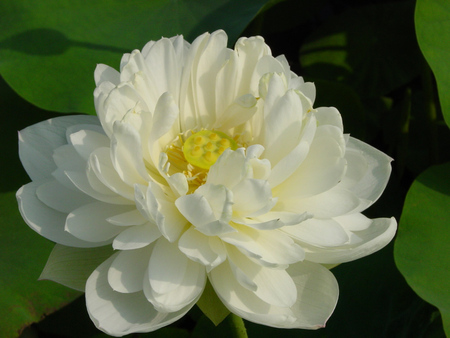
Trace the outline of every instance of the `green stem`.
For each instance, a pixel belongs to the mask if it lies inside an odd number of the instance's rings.
[[[232,337],[239,338],[247,338],[247,332],[245,326],[245,324],[242,318],[232,313],[229,314],[228,320],[231,330],[233,333]]]

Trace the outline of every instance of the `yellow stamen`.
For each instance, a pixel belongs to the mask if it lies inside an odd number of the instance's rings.
[[[223,132],[207,130],[202,130],[190,136],[183,144],[183,153],[188,163],[203,169],[208,169],[216,162],[218,158],[227,148],[231,148],[232,150],[236,150],[238,146],[234,140]]]

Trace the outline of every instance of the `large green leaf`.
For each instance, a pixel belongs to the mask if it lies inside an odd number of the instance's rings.
[[[37,280],[54,244],[30,230],[23,222],[17,208],[15,192],[0,194],[0,204],[2,208],[0,215],[0,237],[2,241],[0,248],[0,268],[1,272],[0,277],[0,331],[5,338],[17,336],[23,328],[32,323],[40,320],[43,316],[52,312],[71,301],[80,293],[49,281],[41,281]]]
[[[450,163],[429,168],[414,181],[406,197],[395,246],[395,262],[408,283],[419,296],[439,308],[441,312],[446,333],[450,336],[450,252],[449,248],[450,238],[450,182],[449,178],[450,168]]]
[[[143,46],[149,40],[183,33],[188,41],[207,31],[211,31],[221,28],[228,32],[230,43],[234,41],[267,0],[253,0],[242,2],[237,0],[199,1],[179,0],[126,1],[118,0],[78,1],[62,0],[32,1],[21,0],[2,0],[0,4],[1,19],[0,24],[0,72],[12,88],[23,97],[34,104],[45,109],[63,112],[81,112],[94,113],[92,93],[94,88],[93,72],[97,63],[104,63],[114,66],[118,66],[122,54]]]
[[[30,180],[22,168],[18,156],[17,130],[57,114],[41,110],[22,100],[8,86],[0,77],[0,104],[5,121],[0,126],[0,152],[3,158],[1,171],[0,188],[0,237],[2,241],[0,248],[0,299],[0,337],[16,337],[23,328],[66,304],[80,294],[50,281],[37,281],[52,249],[53,244],[32,231],[24,222],[19,213],[15,196],[15,191],[23,184]]]
[[[420,73],[422,59],[415,38],[413,16],[414,7],[412,2],[393,2],[352,8],[329,20],[312,34],[301,48],[300,61],[304,70],[304,74],[316,78],[341,82],[351,85],[364,97],[381,96],[409,82]]]
[[[437,82],[441,106],[445,121],[450,126],[450,92],[450,4],[448,0],[417,0],[415,15],[415,19],[416,33],[420,48],[433,71]]]

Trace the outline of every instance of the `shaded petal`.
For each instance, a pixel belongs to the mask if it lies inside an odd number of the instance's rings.
[[[129,124],[118,121],[114,123],[114,132],[111,143],[111,158],[117,172],[124,182],[132,186],[137,183],[144,184],[149,181],[150,178],[146,170],[143,160],[142,148],[140,136],[136,130]]]
[[[180,285],[173,290],[162,294],[155,292],[152,287],[148,278],[144,278],[144,293],[149,301],[154,305],[155,309],[162,312],[175,312],[193,302],[197,302],[201,295],[205,286],[206,280],[206,274],[204,268],[199,264],[192,261],[188,260],[186,270]]]
[[[338,286],[336,280],[330,271],[318,264],[307,262],[300,262],[289,267],[287,271],[294,282],[297,290],[297,301],[290,307],[278,307],[264,302],[251,291],[246,289],[237,283],[228,264],[222,264],[211,272],[210,280],[218,296],[229,310],[245,319],[260,324],[280,328],[293,328],[316,329],[324,326],[334,309],[338,298]]]
[[[53,159],[53,151],[60,146],[67,144],[66,131],[69,126],[80,124],[99,124],[98,118],[93,116],[78,115],[76,116],[64,116],[44,121],[26,128],[19,132],[19,157],[27,173],[33,181],[51,177],[51,173],[56,169]]]
[[[371,201],[370,205],[376,201],[385,189],[391,172],[391,167],[390,162],[393,160],[389,156],[365,143],[354,138],[350,137],[347,144],[346,157],[349,162],[349,171],[342,180],[341,185],[351,191],[361,199]],[[359,174],[356,170],[361,167],[361,156],[366,163],[367,169],[362,175],[363,170],[360,169]]]
[[[179,250],[177,245],[169,242],[161,237],[156,243],[151,256],[148,268],[148,275],[151,287],[154,291],[160,294],[164,294],[172,291],[182,284],[188,264],[188,258]]]
[[[232,263],[255,284],[256,288],[254,291],[257,296],[264,301],[272,305],[283,307],[290,307],[296,302],[297,296],[297,289],[292,279],[286,271],[282,269],[276,269],[264,267],[253,262],[235,248],[228,246],[227,248],[228,256]]]
[[[314,245],[326,247],[332,247],[341,246],[349,242],[349,237],[346,231],[341,227],[339,223],[331,219],[320,219],[312,218],[302,222],[299,224],[294,226],[283,228],[283,231],[287,233],[297,240],[302,242],[306,242]]]
[[[229,225],[227,221],[223,220],[217,218],[207,199],[199,193],[192,194],[179,197],[175,202],[175,204],[183,216],[200,231],[206,235],[210,236],[237,231]]]
[[[163,313],[156,311],[152,305],[148,302],[143,292],[138,292],[130,294],[125,294],[113,291],[108,282],[107,274],[111,264],[117,255],[115,255],[107,260],[94,271],[89,278],[86,285],[86,303],[88,312],[90,317],[97,327],[108,334],[115,336],[120,336],[135,332],[151,332],[174,322],[186,314],[195,303],[193,302],[177,312],[167,313]]]
[[[156,225],[149,223],[141,225],[136,225],[124,230],[116,236],[113,242],[113,248],[117,250],[129,250],[142,248],[152,243],[162,235]]]
[[[332,273],[327,269],[320,265],[305,261],[296,264],[290,265],[287,271],[292,278],[297,287],[297,302],[291,308],[296,318],[295,323],[284,327],[289,328],[299,328],[316,329],[325,327],[326,322],[333,312],[337,302],[339,293],[338,283]]]
[[[205,266],[208,272],[215,267],[222,263],[226,258],[226,253],[225,248],[222,242],[219,238],[207,236],[198,231],[194,227],[190,227],[181,237],[178,243],[179,248],[186,256],[192,260],[202,264]]]
[[[143,290],[143,282],[145,273],[147,269],[152,247],[146,247],[140,249],[123,251],[119,252],[115,257],[108,271],[108,281],[112,289],[115,291],[123,293],[131,293]]]
[[[107,187],[112,191],[128,199],[134,199],[134,188],[124,182],[118,174],[114,167],[113,163],[111,159],[111,153],[109,148],[103,147],[95,150],[91,155],[89,159],[89,164],[95,174],[100,181]]]
[[[262,265],[270,267],[275,267],[295,263],[304,259],[304,250],[299,246],[287,235],[278,230],[266,230],[262,231],[253,229],[242,225],[236,225],[236,228],[240,231],[221,235],[220,238],[225,242],[235,246],[243,253],[252,258]]]
[[[68,213],[86,204],[94,202],[94,200],[88,195],[84,194],[80,191],[73,190],[66,187],[57,181],[56,180],[52,180],[47,182],[43,183],[37,188],[36,193],[40,201],[41,201],[51,208],[64,213]]]
[[[119,233],[123,231],[123,227],[113,225],[106,220],[115,215],[133,210],[132,206],[115,205],[101,202],[95,202],[81,207],[71,212],[67,217],[65,224],[65,230],[71,234],[83,240],[90,242],[102,242],[110,240]]]
[[[77,126],[72,126],[67,129],[67,136],[68,140],[82,158],[87,161],[91,153],[96,149],[102,147],[109,147],[110,142],[109,138],[105,135],[101,126],[95,125],[75,125]]]
[[[344,246],[334,248],[326,249],[306,245],[302,246],[306,249],[306,260],[314,262],[328,264],[336,264],[355,260],[373,253],[381,249],[391,241],[395,234],[397,228],[397,224],[394,218],[380,218],[372,220],[371,226],[365,230],[353,232],[350,238],[350,242]]]
[[[110,243],[110,241],[106,241],[98,243],[87,242],[75,237],[64,230],[64,226],[67,214],[55,210],[49,207],[39,200],[36,194],[36,190],[40,186],[41,182],[32,182],[21,187],[17,193],[18,206],[23,219],[31,228],[42,236],[50,240],[63,245],[75,247],[92,247],[101,246]]]

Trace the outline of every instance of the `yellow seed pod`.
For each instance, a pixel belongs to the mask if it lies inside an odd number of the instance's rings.
[[[209,169],[217,160],[220,155],[228,148],[235,150],[238,148],[237,143],[230,137],[224,133],[219,131],[203,130],[192,135],[184,142],[183,151],[185,158],[189,163],[203,169]]]

